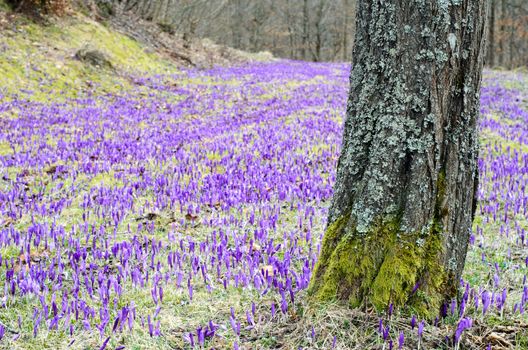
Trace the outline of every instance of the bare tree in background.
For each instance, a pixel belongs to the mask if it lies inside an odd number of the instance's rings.
[[[489,43],[486,64],[491,67],[501,67],[511,69],[517,67],[528,65],[528,1],[524,0],[489,0],[490,4],[489,19],[489,29],[488,33]]]
[[[349,19],[354,17],[358,0],[165,0],[79,0],[97,2],[106,6],[119,6],[144,18],[160,24],[166,29],[179,33],[190,42],[194,37],[209,38],[218,43],[247,51],[271,51],[275,56],[295,59],[319,61],[350,61],[352,57],[350,47],[355,31],[355,23]],[[486,64],[493,67],[498,66],[509,68],[528,65],[528,0],[480,0],[488,2],[491,8],[489,12],[489,29],[487,33],[489,44],[486,56]]]

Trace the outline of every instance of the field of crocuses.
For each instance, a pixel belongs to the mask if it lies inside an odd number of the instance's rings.
[[[305,294],[320,248],[339,150],[348,89],[349,65],[283,61],[204,71],[190,70],[170,76],[135,77],[128,93],[100,93],[95,86],[78,98],[33,99],[31,90],[0,97],[0,347],[8,349],[64,348],[91,349],[199,349],[298,349],[442,349],[528,349],[528,285],[526,279],[528,260],[528,75],[487,71],[482,96],[479,208],[459,299],[446,306],[442,318],[429,322],[413,317],[402,317],[388,305],[385,313],[351,310],[335,305],[310,305]]]

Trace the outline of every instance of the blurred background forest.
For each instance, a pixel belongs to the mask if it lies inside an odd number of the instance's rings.
[[[191,40],[195,37],[209,38],[218,43],[246,51],[269,51],[278,57],[315,61],[347,61],[351,59],[355,20],[355,0],[192,0],[106,0],[98,3],[114,11],[119,8],[133,12],[146,19],[165,25]],[[528,1],[524,0],[490,0],[487,65],[494,67],[502,67],[510,69],[528,64]]]
[[[124,13],[133,14],[142,19],[158,24],[163,31],[179,36],[190,45],[197,38],[208,38],[219,44],[250,52],[270,51],[276,57],[313,61],[351,61],[355,21],[355,10],[356,0],[175,0],[75,0],[77,4],[100,17],[114,17]],[[489,12],[487,66],[511,69],[528,65],[528,0],[485,0],[490,2],[491,8]],[[14,7],[30,7],[36,3],[41,4],[45,11],[59,12],[68,5],[68,0],[10,0]]]

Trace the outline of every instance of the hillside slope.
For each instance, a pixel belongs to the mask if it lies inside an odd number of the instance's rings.
[[[96,90],[101,93],[127,91],[134,76],[170,75],[177,73],[184,67],[208,68],[212,66],[246,62],[269,57],[248,54],[204,41],[196,43],[181,54],[176,51],[182,46],[175,35],[164,34],[157,36],[156,28],[133,18],[128,24],[123,16],[104,24],[79,13],[72,14],[64,18],[49,18],[45,24],[35,22],[23,16],[10,12],[6,3],[0,0],[0,94],[5,95],[31,95],[33,99],[47,99],[52,94],[58,98],[62,96],[75,97]],[[79,50],[99,52],[110,62],[111,66],[106,68],[81,61],[76,56]]]

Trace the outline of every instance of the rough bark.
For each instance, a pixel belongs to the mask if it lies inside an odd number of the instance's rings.
[[[389,0],[385,1],[359,0],[356,18],[356,31],[347,115],[333,196],[321,254],[313,276],[310,292],[319,300],[337,299],[349,301],[352,306],[365,305],[383,309],[391,302],[398,306],[408,305],[421,315],[430,315],[432,310],[439,310],[442,303],[455,295],[464,264],[476,201],[478,144],[477,135],[477,120],[479,112],[479,94],[483,60],[487,2],[476,0],[413,0]]]

